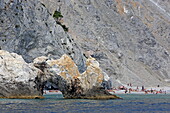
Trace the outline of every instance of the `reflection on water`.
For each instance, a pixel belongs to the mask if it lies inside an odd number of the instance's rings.
[[[123,113],[130,112],[149,112],[147,113],[154,112],[170,112],[170,95],[131,95],[125,94],[127,95],[118,95],[124,99],[122,100],[95,100],[75,99],[64,99],[63,100],[62,95],[48,95],[44,96],[47,98],[43,99],[0,99],[0,113],[31,113],[29,112],[36,113],[68,113],[66,112],[73,113],[90,113],[94,112],[101,113],[106,112],[104,113],[119,112]]]

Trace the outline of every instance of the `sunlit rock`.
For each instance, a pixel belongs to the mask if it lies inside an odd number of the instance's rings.
[[[41,88],[41,82],[38,81],[38,77],[40,72],[41,71],[33,66],[34,65],[28,64],[26,63],[21,56],[14,53],[10,53],[6,51],[0,50],[0,98],[44,98],[42,97]]]
[[[112,95],[105,90],[102,86],[102,83],[104,79],[103,73],[99,66],[99,63],[95,60],[96,59],[91,57],[87,59],[86,64],[87,68],[85,72],[81,74],[80,74],[76,65],[72,59],[67,55],[65,53],[60,59],[54,60],[52,59],[51,61],[50,59],[46,61],[40,59],[42,58],[36,58],[41,60],[41,61],[37,61],[37,59],[36,62],[39,62],[38,64],[36,63],[33,64],[38,68],[45,64],[43,71],[47,79],[45,79],[55,84],[59,87],[59,89],[63,94],[64,98],[79,98],[98,99],[112,99],[119,98],[114,95]],[[43,62],[41,64],[40,62],[42,61]]]

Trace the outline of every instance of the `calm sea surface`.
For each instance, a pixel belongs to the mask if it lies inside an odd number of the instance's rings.
[[[62,95],[48,95],[44,96],[47,98],[43,99],[0,99],[0,113],[118,113],[128,113],[135,112],[140,113],[138,112],[151,113],[170,113],[170,95],[135,95],[131,94],[131,95],[126,94],[122,95],[117,95],[123,98],[122,100],[99,100],[69,99],[64,99],[63,100]]]

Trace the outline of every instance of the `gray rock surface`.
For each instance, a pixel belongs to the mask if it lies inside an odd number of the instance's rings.
[[[170,11],[170,4],[169,0],[163,0],[165,1],[157,0],[80,0],[66,0],[60,1],[50,0],[56,3],[55,7],[49,5],[46,0],[42,0],[43,4],[48,4],[47,7],[51,13],[55,10],[60,10],[64,17],[63,22],[70,28],[69,32],[77,44],[81,47],[84,52],[89,51],[93,51],[93,55],[100,63],[103,70],[109,75],[113,85],[117,85],[131,83],[135,85],[155,86],[159,84],[162,85],[169,85],[170,77],[170,55],[169,57],[170,49]]]
[[[79,49],[72,39],[63,29],[60,25],[56,24],[56,22],[52,16],[49,12],[44,5],[37,0],[31,0],[25,1],[19,0],[9,0],[7,1],[1,1],[0,4],[0,47],[2,50],[6,50],[10,52],[14,52],[19,54],[22,55],[26,62],[30,62],[35,58],[39,56],[43,56],[44,55],[49,56],[49,55],[55,58],[59,58],[65,53],[70,55],[75,61],[83,72],[84,66],[83,62],[84,60],[80,50]]]
[[[6,51],[0,50],[0,98],[42,98],[42,94],[41,91],[42,85],[41,78],[43,78],[39,73],[40,71],[32,65],[31,64],[27,64],[22,57],[23,56],[20,56],[15,53],[10,53]]]
[[[141,86],[143,85],[148,86],[157,86],[158,84],[163,86],[170,85],[170,10],[170,4],[169,0],[160,1],[162,0],[38,0],[21,1],[15,0],[0,0],[0,48],[12,52],[12,51],[22,55],[27,62],[31,62],[35,58],[42,55],[58,58],[65,53],[71,56],[77,64],[81,73],[85,70],[85,57],[82,55],[88,51],[92,51],[90,55],[97,59],[101,66],[103,71],[109,76],[113,86],[117,86],[123,84],[132,83],[132,85]],[[63,28],[55,22],[52,16],[55,10],[60,11],[63,16],[62,23],[69,28],[69,32],[64,32]]]

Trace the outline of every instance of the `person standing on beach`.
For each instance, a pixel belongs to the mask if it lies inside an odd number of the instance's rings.
[[[129,95],[131,93],[132,89],[130,87],[129,90]]]
[[[153,89],[151,87],[151,93],[153,93]]]
[[[142,91],[144,91],[144,86],[142,86]]]
[[[136,91],[139,91],[139,89],[137,85]]]

